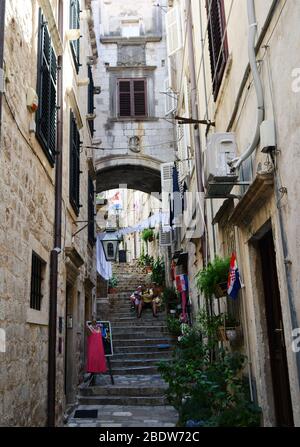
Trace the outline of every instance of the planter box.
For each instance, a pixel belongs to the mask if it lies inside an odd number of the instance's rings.
[[[214,293],[216,298],[221,298],[227,296],[227,282],[223,282],[223,283],[216,284]]]

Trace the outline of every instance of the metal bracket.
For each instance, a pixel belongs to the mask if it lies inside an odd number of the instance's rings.
[[[206,120],[198,120],[190,118],[182,117],[176,115],[175,118],[175,120],[179,121],[179,124],[201,124],[215,127],[216,123],[214,121]]]
[[[4,71],[3,68],[0,68],[0,93],[4,93],[5,91],[4,75]]]

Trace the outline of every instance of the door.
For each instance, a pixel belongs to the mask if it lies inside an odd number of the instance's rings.
[[[273,235],[270,229],[259,242],[259,246],[262,265],[262,273],[265,302],[266,317],[270,356],[273,391],[275,408],[276,422],[277,426],[294,426],[293,417],[288,371],[286,351],[281,306],[275,255]]]
[[[66,399],[66,403],[71,403],[73,398],[73,390],[72,386],[73,382],[73,370],[72,365],[73,355],[73,351],[72,347],[73,343],[73,288],[67,283],[66,292],[66,306],[65,329],[65,377],[64,384]]]

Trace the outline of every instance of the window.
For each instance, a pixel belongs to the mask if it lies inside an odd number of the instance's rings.
[[[213,85],[213,92],[215,101],[216,101],[222,80],[228,56],[228,47],[226,31],[226,25],[224,4],[224,0],[206,0],[206,4],[208,17],[208,30],[209,46],[211,66]]]
[[[166,23],[167,43],[168,55],[170,56],[174,54],[182,48],[182,37],[181,24],[179,7],[175,6],[166,13]]]
[[[146,80],[141,78],[142,79],[126,79],[118,81],[119,105],[119,117],[143,117],[147,116],[146,103]]]
[[[122,37],[130,38],[131,37],[139,37],[140,35],[140,25],[139,20],[135,20],[131,19],[133,20],[124,20],[121,25],[122,27]]]
[[[93,115],[95,110],[94,103],[94,83],[92,73],[92,69],[90,65],[88,65],[88,76],[89,80],[88,91],[88,115]],[[93,139],[94,131],[94,119],[89,118],[88,123],[90,130],[91,136]]]
[[[46,264],[34,251],[32,254],[31,281],[31,285],[30,304],[30,308],[36,310],[41,311],[41,303],[43,295],[42,294],[42,288],[43,276]]]
[[[70,3],[70,29],[80,29],[80,4],[79,0],[71,0]],[[80,65],[81,67],[80,60],[80,39],[76,39],[78,40],[71,41],[71,49],[73,58],[75,65],[76,71],[78,74],[79,70]]]
[[[37,90],[39,98],[39,105],[36,116],[37,125],[36,136],[52,166],[54,165],[56,150],[56,138],[57,116],[56,98],[57,92],[57,59],[53,48],[51,42],[49,31],[43,15],[40,8],[39,20],[38,55],[38,77]]]
[[[77,215],[79,214],[80,202],[80,136],[74,116],[71,110],[70,115],[70,202],[74,209]]]
[[[95,212],[95,201],[94,196],[95,194],[93,181],[90,175],[88,178],[88,242],[93,246],[95,243],[95,220],[94,216]]]

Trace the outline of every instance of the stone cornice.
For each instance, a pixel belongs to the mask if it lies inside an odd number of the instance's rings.
[[[158,67],[156,66],[138,65],[122,65],[118,66],[109,66],[107,67],[107,71],[113,72],[117,72],[127,70],[136,70],[153,71]]]
[[[273,172],[261,172],[256,175],[254,180],[248,189],[235,208],[233,212],[230,217],[229,221],[234,225],[242,227],[247,225],[251,222],[255,215],[258,211],[266,202],[273,192],[274,176]]]
[[[108,44],[113,43],[122,45],[128,45],[132,44],[135,45],[139,44],[142,45],[147,43],[148,42],[159,42],[163,39],[162,38],[161,34],[160,36],[148,35],[150,36],[134,37],[129,38],[118,36],[101,36],[100,38],[100,42],[104,44]]]

